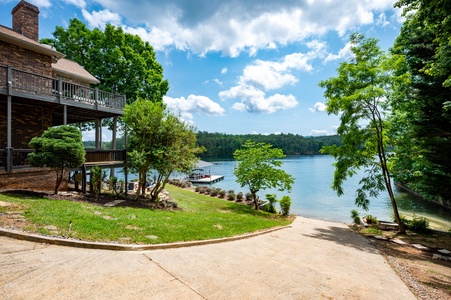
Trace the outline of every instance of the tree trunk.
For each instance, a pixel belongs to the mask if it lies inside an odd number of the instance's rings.
[[[57,169],[56,170],[57,176],[54,192],[54,194],[58,194],[59,187],[62,181],[63,176],[64,172],[64,169],[61,170]]]
[[[382,139],[383,138],[379,139],[378,151],[379,159],[381,166],[385,185],[390,198],[395,218],[399,228],[399,233],[402,234],[406,234],[406,229],[404,224],[401,220],[398,210],[396,200],[394,196],[393,189],[391,183],[391,179],[387,165],[387,161],[384,149],[382,143]]]
[[[251,190],[251,193],[253,198],[254,206],[255,210],[259,210],[259,203],[256,192],[252,192]]]

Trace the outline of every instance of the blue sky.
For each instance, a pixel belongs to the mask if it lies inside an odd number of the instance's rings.
[[[137,34],[152,45],[164,70],[164,77],[169,81],[170,89],[164,100],[172,111],[179,114],[187,121],[192,123],[201,131],[241,134],[295,133],[306,136],[333,134],[339,123],[338,117],[326,115],[322,88],[318,88],[318,82],[336,75],[336,69],[341,62],[349,58],[349,35],[357,31],[371,37],[379,38],[381,48],[386,50],[393,44],[402,23],[399,10],[393,8],[394,0],[232,0],[228,1],[212,0],[167,0],[163,1],[147,0],[28,0],[40,8],[40,38],[51,37],[56,26],[66,26],[71,18],[78,18],[90,28],[102,28],[108,23],[123,27],[126,32]],[[0,24],[11,28],[11,10],[20,0],[0,0]]]

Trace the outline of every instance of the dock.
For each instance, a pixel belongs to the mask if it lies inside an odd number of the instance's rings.
[[[189,178],[189,180],[191,183],[200,184],[210,184],[215,183],[224,179],[224,175],[209,175],[211,176],[207,176],[198,178]]]

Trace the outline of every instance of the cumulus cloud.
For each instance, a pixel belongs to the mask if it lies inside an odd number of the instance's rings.
[[[225,111],[219,104],[204,96],[194,95],[190,94],[186,99],[183,97],[175,98],[164,96],[163,101],[167,105],[168,109],[174,113],[179,114],[186,120],[193,120],[193,113],[206,114],[212,116],[218,116],[223,115]]]
[[[82,14],[86,21],[87,21],[89,26],[93,27],[104,28],[106,24],[110,23],[116,26],[119,26],[121,22],[121,18],[119,14],[111,12],[111,11],[107,9],[99,11],[94,11],[91,13],[84,9],[82,9]]]
[[[325,52],[325,45],[317,41],[312,41],[306,45],[311,48],[311,51],[304,53],[295,53],[289,54],[278,60],[268,61],[257,59],[245,67],[242,74],[238,79],[237,85],[219,93],[220,99],[240,99],[240,102],[235,103],[232,108],[239,111],[244,111],[262,113],[273,113],[279,110],[283,110],[293,108],[297,106],[298,102],[293,95],[284,95],[278,94],[266,96],[267,92],[279,89],[289,85],[293,85],[299,80],[293,72],[300,71],[308,72],[314,70],[310,62],[316,58],[323,56]]]
[[[245,111],[255,113],[273,113],[277,111],[293,108],[297,106],[298,102],[293,95],[286,95],[276,94],[267,97],[264,92],[252,86],[240,85],[241,86],[236,86],[226,91],[219,92],[219,96],[222,98],[239,98],[240,102],[233,103],[232,109],[239,111]]]
[[[313,129],[312,131],[311,129],[310,135],[313,136],[321,136],[330,135],[330,133],[326,130],[321,130]]]
[[[51,7],[51,5],[50,0],[30,0],[29,2],[35,5],[40,8],[46,8]],[[6,1],[1,1],[4,2]],[[7,0],[6,2],[8,2]]]
[[[201,56],[205,55],[210,52],[220,52],[225,56],[237,57],[241,52],[246,52],[253,56],[261,49],[276,49],[287,44],[301,42],[313,36],[325,34],[330,31],[335,31],[341,36],[363,25],[374,24],[378,22],[385,22],[382,12],[386,10],[392,10],[393,0],[362,0],[358,1],[352,0],[332,1],[328,0],[306,1],[240,0],[232,1],[222,1],[200,0],[194,6],[190,1],[174,0],[163,1],[149,0],[126,1],[122,0],[93,0],[108,11],[120,14],[135,26],[124,26],[124,30],[138,34],[145,40],[150,42],[158,50],[173,48],[184,50],[189,50]],[[83,0],[65,0],[83,5]],[[99,26],[105,19],[95,22]]]
[[[219,85],[223,85],[223,84],[219,79],[216,78],[212,80],[217,83]]]
[[[86,8],[87,4],[85,0],[62,0],[67,3],[75,6],[81,8]]]
[[[325,62],[327,62],[341,59],[348,58],[352,57],[353,53],[352,55],[351,49],[352,45],[351,43],[347,43],[342,49],[341,48],[337,54],[335,54],[329,53],[327,57],[325,58]]]
[[[312,112],[325,112],[327,107],[324,103],[320,102],[316,102],[313,107],[314,108],[310,108],[308,109]]]
[[[221,71],[221,74],[226,74],[228,70],[225,66]]]

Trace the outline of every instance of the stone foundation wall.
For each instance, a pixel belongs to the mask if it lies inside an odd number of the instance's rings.
[[[0,189],[28,190],[42,191],[46,191],[53,192],[54,190],[56,179],[56,173],[54,170],[46,168],[28,168],[30,169],[13,170],[10,174],[0,170]],[[68,187],[68,181],[66,175],[60,186],[59,191],[67,191]]]

